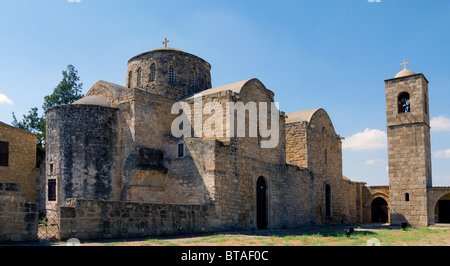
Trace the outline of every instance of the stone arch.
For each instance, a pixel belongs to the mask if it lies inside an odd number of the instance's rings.
[[[435,222],[438,223],[450,223],[450,193],[446,193],[448,194],[443,195],[438,199],[434,205]]]
[[[398,113],[407,113],[411,112],[410,99],[410,94],[407,92],[401,92],[398,96]]]
[[[377,197],[372,201],[371,206],[371,222],[376,223],[385,223],[389,222],[389,213],[388,204],[386,200],[381,197]]]
[[[363,205],[364,213],[365,211],[364,218],[365,216],[364,221],[366,223],[370,223],[372,220],[372,204],[375,199],[379,198],[384,200],[387,204],[387,208],[388,220],[387,222],[390,222],[390,200],[388,195],[382,192],[376,192],[373,194],[364,201]]]

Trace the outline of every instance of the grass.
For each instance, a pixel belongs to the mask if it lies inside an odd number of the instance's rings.
[[[380,240],[382,246],[450,246],[450,229],[413,228],[401,229],[394,229],[390,228],[374,229],[355,228],[355,232],[348,238],[344,232],[344,227],[333,227],[321,228],[319,227],[312,230],[306,230],[276,231],[276,233],[265,234],[264,231],[244,233],[240,234],[215,234],[199,237],[194,236],[183,238],[148,239],[140,245],[156,246],[366,246],[369,239],[375,238]],[[131,243],[121,242],[105,244],[108,245],[128,245]]]

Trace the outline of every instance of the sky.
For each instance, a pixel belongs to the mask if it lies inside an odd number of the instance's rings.
[[[433,186],[450,186],[450,110],[447,105],[450,98],[450,54],[447,49],[450,45],[450,0],[382,0],[378,2],[370,0],[279,0],[275,1],[257,0],[179,0],[163,1],[141,0],[114,1],[100,0],[0,0],[0,121],[11,124],[13,111],[19,119],[33,107],[38,107],[42,113],[43,96],[51,94],[62,78],[62,72],[70,64],[75,66],[81,79],[84,95],[99,80],[125,85],[128,60],[136,55],[162,46],[164,38],[170,39],[169,46],[197,55],[210,63],[213,87],[224,85],[257,77],[275,96],[281,110],[287,113],[324,107],[331,117],[337,134],[347,139],[343,143],[343,174],[351,180],[365,182],[371,186],[388,185],[385,92],[384,80],[392,78],[404,68],[400,64],[405,60],[409,61],[408,69],[424,74],[429,81],[433,178]]]

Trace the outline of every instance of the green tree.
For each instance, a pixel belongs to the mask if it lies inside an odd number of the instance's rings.
[[[83,83],[78,83],[80,78],[78,76],[78,72],[73,65],[68,65],[67,70],[62,72],[63,76],[63,79],[54,90],[52,94],[44,97],[44,103],[42,107],[44,112],[48,109],[54,106],[70,104],[85,96],[81,94],[82,88]]]
[[[45,114],[39,115],[37,107],[32,108],[27,115],[24,115],[22,121],[18,121],[14,113],[13,114],[13,126],[25,130],[38,136],[37,145],[37,166],[39,167],[40,163],[45,160],[45,146],[46,128],[45,111],[54,106],[70,104],[85,96],[81,93],[83,84],[79,82],[78,72],[73,65],[68,65],[66,71],[62,71],[63,77],[62,81],[57,86],[50,95],[44,97],[44,103],[42,107]]]

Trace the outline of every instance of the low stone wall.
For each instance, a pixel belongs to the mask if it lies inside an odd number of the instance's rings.
[[[60,239],[78,238],[79,239],[103,239],[144,237],[209,232],[217,230],[221,227],[219,223],[215,218],[214,206],[192,205],[146,204],[140,203],[105,201],[74,199],[68,199],[66,202],[67,207],[59,207],[60,221]]]
[[[19,184],[7,183],[0,183],[0,242],[17,241],[37,241],[38,221],[38,205],[35,203],[26,203],[24,196],[21,192]]]

